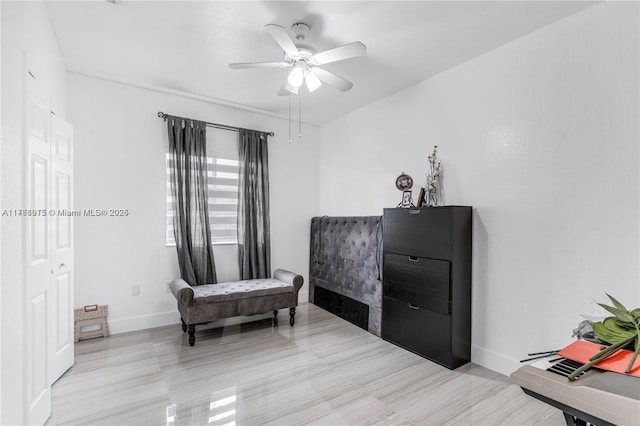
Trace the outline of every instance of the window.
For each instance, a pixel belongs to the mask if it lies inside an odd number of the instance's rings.
[[[217,129],[207,128],[207,163],[209,218],[212,242],[219,244],[237,244],[237,221],[239,164],[238,159],[238,133]],[[166,245],[175,245],[173,222],[172,199],[170,182],[171,166],[169,162],[169,153],[166,153]]]

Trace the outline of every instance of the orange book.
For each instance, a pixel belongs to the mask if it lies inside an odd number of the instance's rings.
[[[605,346],[581,340],[577,340],[560,351],[558,355],[584,364],[588,363],[591,357],[601,351]],[[601,369],[625,374],[624,373],[632,357],[634,352],[622,349],[615,353],[613,356],[609,357],[595,365],[594,367]],[[640,377],[640,354],[635,361],[629,374],[635,376]]]

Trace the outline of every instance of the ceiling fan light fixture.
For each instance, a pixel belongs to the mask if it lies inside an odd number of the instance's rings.
[[[299,87],[296,87],[292,85],[287,81],[285,82],[284,89],[285,91],[291,94],[298,94],[299,92]]]
[[[294,87],[297,88],[301,87],[304,81],[305,74],[304,65],[303,63],[299,63],[294,66],[287,79],[289,84]]]
[[[322,84],[322,83],[315,74],[313,74],[309,69],[305,74],[305,79],[306,85],[308,89],[311,93],[318,89]]]
[[[325,84],[344,92],[352,89],[353,83],[322,68],[323,65],[356,57],[366,54],[366,46],[358,41],[350,43],[319,52],[311,46],[300,43],[305,41],[310,28],[306,23],[298,22],[291,27],[291,32],[295,35],[295,41],[284,27],[276,24],[268,24],[264,27],[284,53],[283,61],[275,62],[253,62],[228,64],[231,69],[258,68],[292,68],[278,92],[278,96],[287,96],[291,94],[298,94],[300,88],[305,82],[309,92],[313,92]]]

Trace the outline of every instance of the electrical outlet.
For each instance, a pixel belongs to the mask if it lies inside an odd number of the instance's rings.
[[[165,286],[165,292],[167,293],[171,293],[171,289],[170,287],[171,281],[166,281]]]
[[[131,290],[132,297],[133,296],[139,296],[140,294],[140,285],[132,285]]]

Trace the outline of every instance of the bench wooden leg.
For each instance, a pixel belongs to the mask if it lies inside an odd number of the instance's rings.
[[[188,325],[189,344],[190,346],[194,346],[195,342],[195,325]]]
[[[185,332],[187,331],[187,325],[181,317],[181,321],[182,331]]]
[[[274,310],[273,313],[273,325],[277,326],[278,324],[278,320],[277,316],[278,314],[278,310]]]
[[[289,309],[290,319],[290,325],[293,326],[295,322],[295,313],[296,309],[297,308],[293,307]]]

